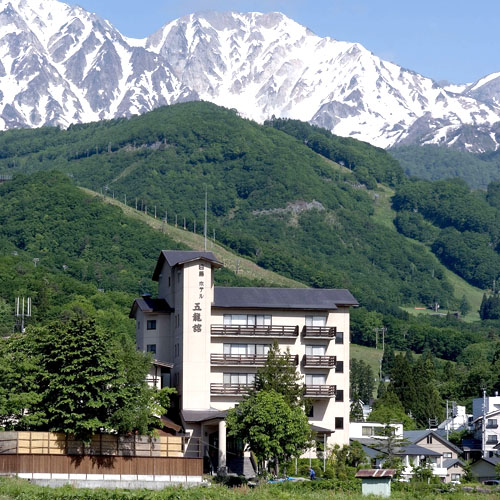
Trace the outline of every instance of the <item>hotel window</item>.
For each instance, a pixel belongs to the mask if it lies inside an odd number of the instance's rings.
[[[147,320],[147,330],[156,330],[156,320]]]
[[[305,377],[305,381],[306,385],[325,385],[326,383],[326,375],[316,374],[307,374]]]
[[[490,444],[497,443],[498,441],[498,436],[496,435],[487,435],[487,443]]]
[[[450,452],[444,452],[443,454],[443,458],[452,458],[452,453]]]
[[[344,391],[342,390],[337,390],[335,396],[335,401],[338,402],[343,402],[344,400]]]
[[[370,426],[362,426],[362,436],[365,437],[370,437],[374,435],[374,428]]]
[[[336,361],[335,370],[336,373],[344,373],[344,362],[342,361]]]
[[[337,330],[335,338],[335,344],[343,344],[344,342],[344,336],[343,332],[338,332]]]
[[[272,326],[272,315],[258,315],[236,314],[224,314],[224,325],[231,326]]]
[[[267,355],[271,347],[271,344],[224,344],[224,354],[235,355]]]
[[[255,383],[255,373],[223,373],[223,383],[226,385],[230,384],[231,385],[251,385]]]
[[[325,355],[326,351],[326,346],[320,345],[306,345],[305,352],[306,350],[306,355],[311,356],[321,356]]]
[[[344,421],[343,417],[335,417],[335,429],[343,429],[344,427]]]
[[[156,344],[148,344],[146,348],[146,351],[152,353],[152,354],[156,354]]]
[[[326,317],[324,316],[306,316],[305,319],[305,324],[306,326],[315,327],[321,327],[326,326]]]

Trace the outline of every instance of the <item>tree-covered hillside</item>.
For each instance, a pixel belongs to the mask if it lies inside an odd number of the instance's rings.
[[[463,152],[449,148],[432,145],[425,146],[409,146],[393,148],[389,153],[398,160],[407,175],[427,180],[438,180],[454,178],[461,178],[473,189],[485,189],[491,182],[500,181],[500,156],[496,151],[480,155],[471,153]]]
[[[497,197],[493,184],[487,196],[480,192],[471,192],[465,181],[456,180],[430,182],[426,181],[414,181],[400,187],[393,199],[393,206],[398,212],[395,224],[401,233],[430,245],[433,251],[444,264],[469,282],[483,289],[494,288],[494,284],[500,275],[500,209],[495,205]]]
[[[176,218],[193,230],[194,220],[201,229],[203,219],[205,188],[208,194],[210,235],[215,230],[217,239],[260,264],[313,286],[350,288],[362,303],[378,310],[395,310],[399,304],[429,304],[436,300],[454,302],[452,288],[444,277],[443,268],[419,247],[373,218],[377,194],[366,187],[373,187],[373,180],[397,184],[402,174],[397,164],[384,152],[361,142],[358,151],[354,140],[341,144],[344,163],[354,169],[354,173],[340,167],[320,156],[298,139],[278,130],[241,119],[235,112],[206,103],[196,102],[162,108],[141,117],[72,127],[68,130],[48,129],[0,133],[0,149],[5,157],[0,160],[0,173],[29,172],[56,168],[66,173],[77,183],[95,190],[106,190],[132,205],[167,216],[171,224]]]
[[[19,175],[14,180],[0,185],[0,335],[12,333],[15,297],[31,297],[33,304],[33,317],[28,321],[40,324],[78,312],[95,318],[104,326],[120,331],[133,332],[133,327],[127,318],[133,298],[142,292],[155,292],[151,276],[161,249],[185,248],[164,235],[135,220],[124,216],[120,209],[103,203],[74,186],[67,176],[54,171],[26,176]],[[220,270],[216,275],[216,280],[221,283],[247,284],[247,280],[242,280],[227,270]]]

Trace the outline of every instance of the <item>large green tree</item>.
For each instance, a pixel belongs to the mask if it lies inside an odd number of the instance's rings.
[[[228,435],[242,440],[255,454],[259,461],[259,466],[261,470],[265,461],[273,460],[278,475],[279,473],[279,464],[294,457],[300,456],[311,442],[311,432],[306,415],[300,406],[291,406],[283,395],[273,390],[263,390],[253,394],[233,409],[229,410],[227,415]]]
[[[158,418],[168,405],[169,388],[159,391],[148,386],[145,381],[151,360],[145,355],[136,351],[131,341],[125,336],[115,336],[97,326],[93,320],[73,318],[65,322],[58,322],[45,327],[34,327],[27,330],[26,334],[14,336],[2,342],[0,369],[0,407],[4,423],[8,426],[33,430],[48,430],[70,434],[79,439],[88,440],[93,434],[104,431],[127,432],[136,430],[143,434],[159,422]]]

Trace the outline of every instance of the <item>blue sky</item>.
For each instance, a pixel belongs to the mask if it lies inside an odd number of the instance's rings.
[[[77,2],[66,0],[71,4],[76,4],[107,19],[126,36],[141,38],[152,33],[168,22],[189,13],[206,10],[258,11],[262,12],[279,11],[308,27],[318,35],[360,43],[377,55],[436,80],[447,80],[454,83],[472,82],[490,73],[500,71],[500,0],[421,0],[417,1],[399,0],[200,0],[81,0]]]

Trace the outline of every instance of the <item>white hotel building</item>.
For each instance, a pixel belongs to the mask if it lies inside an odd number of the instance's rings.
[[[145,296],[135,300],[130,315],[136,319],[136,336],[138,349],[151,352],[156,359],[150,380],[159,386],[170,385],[177,388],[179,420],[190,439],[190,451],[202,457],[210,457],[213,467],[231,465],[231,457],[241,452],[235,443],[226,438],[225,411],[239,402],[253,383],[258,369],[264,365],[270,347],[276,340],[283,353],[288,349],[306,384],[306,397],[311,399],[312,409],[308,419],[321,440],[325,439],[330,444],[349,444],[349,308],[359,305],[348,290],[336,289],[238,288],[214,286],[213,271],[223,265],[212,252],[186,251],[163,251],[160,255],[152,279],[159,282],[157,299]]]

